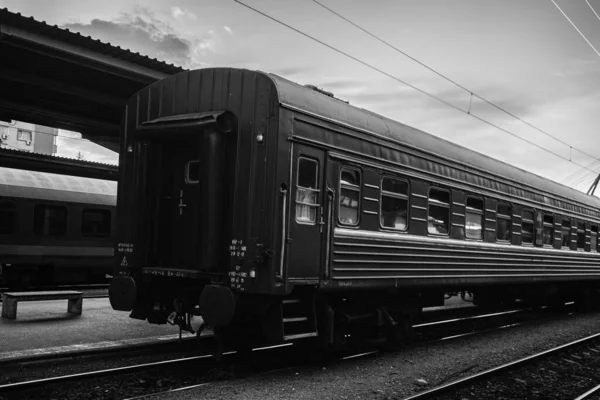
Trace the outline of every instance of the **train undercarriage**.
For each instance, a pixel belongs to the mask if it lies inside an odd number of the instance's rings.
[[[590,309],[600,306],[600,286],[578,283],[556,285],[550,284],[515,286],[461,288],[451,292],[436,290],[411,291],[397,289],[340,293],[324,293],[308,287],[297,287],[288,297],[254,294],[234,294],[225,286],[201,285],[191,280],[187,286],[174,279],[167,284],[165,280],[160,281],[160,286],[151,281],[136,287],[137,297],[129,300],[134,306],[130,316],[157,324],[169,323],[178,326],[180,330],[195,333],[191,322],[197,317],[203,318],[200,330],[211,328],[221,344],[238,349],[246,349],[258,346],[303,341],[310,342],[312,346],[323,349],[336,350],[358,345],[380,345],[410,341],[413,336],[412,325],[426,307],[442,306],[446,295],[459,294],[466,300],[481,308],[491,309],[516,305],[535,307],[543,306],[560,307],[572,300],[582,309]],[[130,290],[122,292],[131,294]]]

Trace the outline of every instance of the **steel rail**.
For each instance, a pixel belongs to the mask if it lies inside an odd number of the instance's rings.
[[[598,385],[584,393],[573,400],[583,400],[588,398],[593,394],[597,394],[595,393],[600,392],[600,385]]]
[[[496,373],[507,370],[515,366],[523,364],[532,360],[539,359],[547,355],[552,354],[564,349],[576,346],[576,345],[594,340],[600,338],[600,332],[574,341],[569,343],[565,344],[513,361],[478,373],[434,388],[403,399],[404,400],[413,400],[430,398],[435,395],[438,395],[449,390],[461,387],[468,383],[472,383],[482,378],[491,376]]]

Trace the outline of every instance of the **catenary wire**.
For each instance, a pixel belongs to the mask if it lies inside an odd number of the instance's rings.
[[[600,57],[600,53],[593,45],[577,27],[567,15],[563,11],[554,0],[550,0],[574,28],[588,44],[596,53]]]
[[[338,53],[386,76],[415,90],[448,106],[473,117],[485,123],[546,152],[582,168],[590,170],[584,166],[578,163],[553,151],[539,145],[527,139],[517,135],[488,121],[469,112],[415,86],[368,63],[318,39],[287,24],[269,15],[238,0],[233,0],[237,3],[273,21],[294,31],[299,34],[308,38]]]
[[[593,7],[591,6],[588,0],[585,0],[585,1],[591,10],[592,10],[596,17],[600,20],[600,17]]]
[[[472,96],[477,98],[491,106],[518,120],[526,125],[551,138],[564,145],[568,146],[577,151],[589,157],[600,161],[600,158],[594,156],[580,149],[575,147],[555,136],[535,126],[527,121],[490,101],[467,88],[441,73],[432,68],[403,51],[354,22],[316,0],[312,1],[355,27],[373,38],[405,56],[415,62],[449,82],[460,88],[468,93]]]

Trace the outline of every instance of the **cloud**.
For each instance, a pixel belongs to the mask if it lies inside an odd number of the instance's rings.
[[[234,34],[233,30],[229,27],[227,26],[225,26],[223,27],[225,31],[227,31],[232,37]]]
[[[179,33],[167,23],[157,18],[152,11],[138,6],[130,13],[124,13],[120,17],[110,21],[99,19],[94,19],[88,23],[67,23],[64,27],[118,46],[164,61],[187,68],[194,68],[204,64],[200,61],[206,53],[215,49],[215,39],[213,34],[208,33],[199,37],[192,35],[186,36]],[[195,19],[195,15],[174,6],[171,10],[173,17],[178,18],[184,15]]]
[[[182,10],[180,7],[176,6],[172,7],[171,8],[171,15],[176,19],[180,19],[181,17],[185,17],[189,18],[193,20],[197,20],[197,16],[194,14],[186,10]]]
[[[118,165],[118,154],[92,142],[85,140],[78,139],[79,134],[74,134],[70,132],[65,134],[66,131],[59,130],[59,135],[56,140],[57,148],[56,156],[77,159],[79,154],[82,156],[83,160],[103,163],[107,164]]]

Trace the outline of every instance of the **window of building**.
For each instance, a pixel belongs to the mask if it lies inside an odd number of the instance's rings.
[[[407,230],[408,212],[408,182],[403,180],[396,179],[389,177],[383,177],[382,181],[381,204],[381,213],[380,222],[382,227],[392,229]]]
[[[32,133],[31,131],[23,130],[18,130],[17,133],[17,139],[21,141],[31,142],[32,140]]]
[[[561,229],[561,246],[564,247],[570,247],[571,239],[571,219],[566,217],[565,216],[562,220]]]
[[[299,157],[298,161],[296,189],[296,221],[302,223],[307,223],[312,224],[316,223],[318,207],[318,196],[319,192],[318,185],[318,161],[303,157]]]
[[[111,232],[111,213],[109,210],[91,209],[85,209],[82,214],[82,235],[88,237],[109,237]]]
[[[577,225],[577,249],[584,249],[586,240],[585,239],[585,222],[578,222]]]
[[[430,233],[440,235],[447,235],[449,232],[450,206],[450,193],[445,190],[434,188],[430,188],[428,201],[429,199],[428,232]]]
[[[543,222],[542,241],[543,245],[553,245],[554,241],[554,216],[550,214],[545,214],[543,217]]]
[[[340,187],[339,210],[339,222],[346,225],[358,225],[359,219],[360,189],[361,188],[360,171],[354,169],[342,168],[340,176]]]
[[[496,230],[496,239],[499,241],[510,241],[511,237],[511,217],[512,219],[511,205],[506,203],[499,202],[497,205]]]
[[[15,233],[16,229],[16,205],[14,202],[6,201],[0,201],[0,234],[11,234]]]
[[[483,199],[469,196],[466,201],[465,216],[465,229],[466,237],[472,239],[483,239],[483,219],[484,215],[483,212],[484,204]]]
[[[521,232],[522,244],[533,244],[534,238],[534,215],[533,210],[529,209],[523,209],[522,213]]]
[[[590,250],[593,252],[597,252],[598,236],[598,226],[593,225],[591,228],[590,237]]]
[[[186,169],[185,182],[188,184],[197,184],[199,183],[200,175],[200,161],[198,160],[191,160],[186,163]]]
[[[63,235],[66,233],[67,223],[67,211],[66,207],[60,206],[40,205],[36,205],[34,209],[34,233],[38,235]]]

